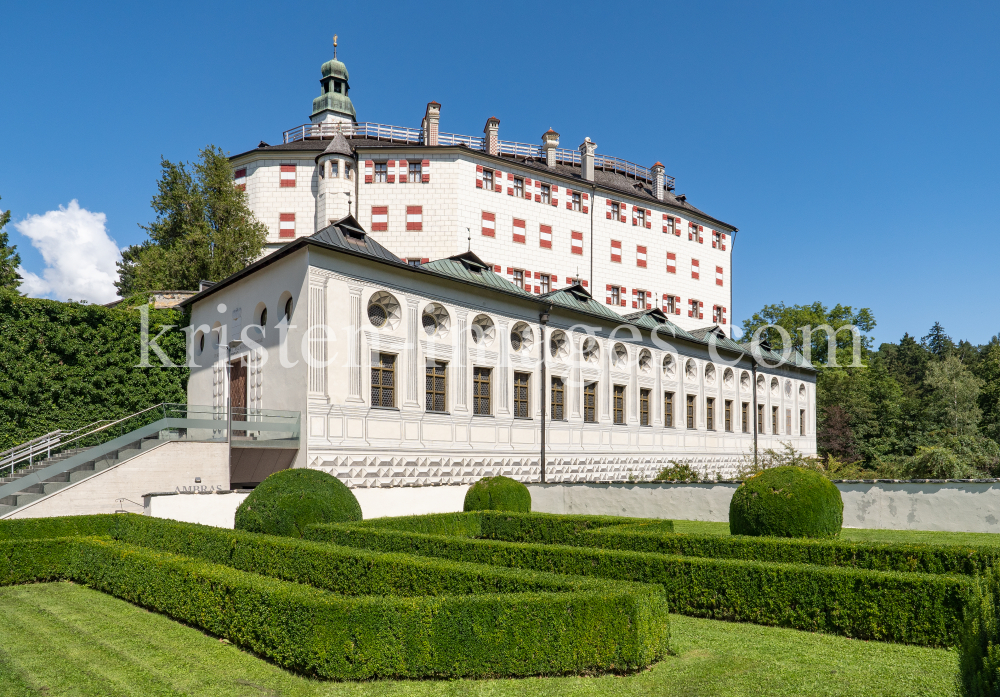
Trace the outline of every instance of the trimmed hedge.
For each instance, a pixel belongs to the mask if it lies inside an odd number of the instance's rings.
[[[202,628],[298,672],[336,679],[518,676],[573,673],[595,670],[626,671],[643,667],[657,660],[666,649],[666,618],[660,593],[653,587],[608,585],[567,593],[528,593],[433,597],[370,596],[351,598],[198,560],[110,541],[81,539],[79,557],[71,570],[75,579],[103,591]]]
[[[472,485],[466,495],[464,502],[464,512],[474,511],[489,510],[523,512],[530,512],[531,506],[531,500],[530,493],[524,484],[508,477],[502,476],[483,477]]]
[[[959,670],[959,686],[964,697],[993,697],[1000,693],[1000,569],[994,567],[977,579],[970,595],[958,644]]]
[[[736,535],[821,538],[836,536],[841,530],[843,519],[843,502],[838,488],[828,479],[817,471],[793,466],[782,466],[761,471],[748,478],[734,493],[730,503],[729,518],[731,532]]]
[[[401,551],[456,560],[566,574],[574,574],[663,585],[671,611],[696,616],[835,633],[857,638],[892,641],[931,646],[953,645],[971,578],[960,576],[889,572],[795,564],[685,557],[652,553],[450,537],[374,529],[348,525],[319,525],[308,528],[307,538],[384,552]]]
[[[1000,547],[857,542],[835,539],[782,538],[681,534],[660,534],[630,525],[586,531],[570,544],[603,548],[721,559],[737,559],[762,562],[797,563],[887,571],[974,575],[994,566],[1000,558]]]
[[[311,524],[359,521],[363,518],[360,506],[352,491],[334,476],[320,470],[300,468],[277,471],[264,479],[238,507],[235,516],[235,529],[253,532],[301,538],[305,527]]]
[[[576,577],[399,554],[388,554],[127,514],[0,524],[0,583],[73,579],[215,633],[291,669],[328,678],[353,679],[400,677],[489,677],[635,670],[655,662],[669,649],[669,622],[663,590],[657,586]],[[16,535],[99,530],[118,539],[79,536],[56,539],[9,539]]]

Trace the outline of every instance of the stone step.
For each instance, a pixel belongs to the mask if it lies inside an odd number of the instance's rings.
[[[45,495],[49,495],[66,487],[69,486],[70,482],[59,482],[47,483],[43,485]]]
[[[4,515],[16,509],[16,506],[10,505],[6,505],[0,504],[0,515]]]
[[[42,498],[45,495],[41,493],[19,493],[15,496],[17,501],[16,506],[19,507]]]

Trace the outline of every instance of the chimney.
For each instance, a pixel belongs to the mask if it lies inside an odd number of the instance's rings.
[[[559,144],[559,134],[550,128],[542,137],[543,143],[542,148],[545,155],[546,165],[551,168],[556,165],[556,150]]]
[[[583,178],[588,181],[594,181],[594,155],[597,145],[591,141],[588,136],[579,148],[581,155],[581,161],[582,169],[581,174]]]
[[[498,131],[500,122],[498,118],[494,117],[490,117],[487,121],[484,129],[485,139],[485,149],[488,154],[496,156],[500,155]]]
[[[433,101],[428,103],[425,116],[422,123],[424,144],[430,146],[438,146],[438,135],[441,104]]]
[[[653,184],[654,194],[658,200],[664,200],[665,183],[665,167],[658,161],[650,168],[653,176]]]

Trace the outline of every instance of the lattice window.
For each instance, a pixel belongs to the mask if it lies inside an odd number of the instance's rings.
[[[650,389],[641,389],[640,392],[639,408],[640,424],[642,426],[650,426]]]
[[[385,354],[379,353],[377,362],[373,363],[371,374],[371,406],[376,407],[395,407],[395,370],[396,356],[392,354]]]
[[[664,396],[664,426],[670,428],[674,427],[674,393],[670,392],[666,392]]]
[[[551,416],[552,420],[565,420],[565,383],[561,378],[553,377],[551,388]]]
[[[514,373],[514,418],[530,418],[529,407],[529,373]]]
[[[444,362],[437,362],[426,365],[426,411],[431,412],[446,412],[446,368],[447,364]]]
[[[614,385],[613,408],[613,420],[615,424],[625,424],[625,386],[621,385]]]
[[[695,416],[695,395],[688,395],[686,405],[687,412],[686,415],[688,429],[696,429]]]
[[[596,401],[597,383],[591,382],[584,385],[583,396],[583,403],[584,421],[588,423],[596,423],[597,419]]]
[[[492,368],[474,367],[473,401],[474,415],[491,415],[491,386]]]
[[[725,400],[724,417],[724,422],[726,432],[731,432],[733,430],[732,425],[732,400]]]
[[[708,430],[715,430],[715,424],[714,420],[715,414],[715,398],[706,398],[706,426]]]

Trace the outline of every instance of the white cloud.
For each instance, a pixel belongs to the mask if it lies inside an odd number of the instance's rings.
[[[24,280],[20,290],[32,297],[50,297],[61,300],[69,298],[97,303],[108,303],[118,296],[113,282],[118,278],[116,263],[120,258],[120,251],[106,231],[106,217],[104,213],[94,213],[80,207],[75,198],[67,206],[39,215],[33,215],[14,225],[18,232],[30,239],[33,246],[41,253],[46,265],[40,276],[20,267],[18,271]]]

